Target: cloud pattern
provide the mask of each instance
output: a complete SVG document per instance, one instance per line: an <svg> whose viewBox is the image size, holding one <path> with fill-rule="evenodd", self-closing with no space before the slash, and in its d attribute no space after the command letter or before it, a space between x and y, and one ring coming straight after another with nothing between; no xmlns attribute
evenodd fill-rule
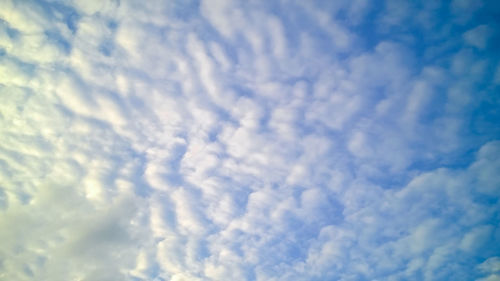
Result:
<svg viewBox="0 0 500 281"><path fill-rule="evenodd" d="M4 1L0 11L0 280L442 280L500 280L500 112L500 87L499 24L496 20L500 7L495 1L460 0L448 1L221 1L117 1Z"/></svg>

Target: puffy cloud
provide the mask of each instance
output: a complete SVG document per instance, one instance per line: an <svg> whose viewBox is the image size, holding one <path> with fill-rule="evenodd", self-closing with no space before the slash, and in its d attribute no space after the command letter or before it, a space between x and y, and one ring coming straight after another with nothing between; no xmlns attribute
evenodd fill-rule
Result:
<svg viewBox="0 0 500 281"><path fill-rule="evenodd" d="M487 15L494 16L494 4L466 1L406 4L387 0L381 8L366 1L309 2L161 1L5 1L0 9L0 255L0 280L215 280L497 280L500 238L498 226L500 150L498 138L498 56L491 51L499 33Z"/></svg>
<svg viewBox="0 0 500 281"><path fill-rule="evenodd" d="M489 26L487 25L481 25L477 27L468 31L463 35L464 39L467 43L480 49L482 49L486 47L488 42L488 40L491 35L492 31L491 31Z"/></svg>

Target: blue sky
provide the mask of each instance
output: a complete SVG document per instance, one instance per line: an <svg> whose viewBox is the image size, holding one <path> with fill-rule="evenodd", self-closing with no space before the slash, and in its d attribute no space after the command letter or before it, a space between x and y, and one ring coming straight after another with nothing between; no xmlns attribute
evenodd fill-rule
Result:
<svg viewBox="0 0 500 281"><path fill-rule="evenodd" d="M435 1L292 1L133 1L3 1L0 7L0 253L0 280L260 280L500 280L500 54L500 2L473 0Z"/></svg>

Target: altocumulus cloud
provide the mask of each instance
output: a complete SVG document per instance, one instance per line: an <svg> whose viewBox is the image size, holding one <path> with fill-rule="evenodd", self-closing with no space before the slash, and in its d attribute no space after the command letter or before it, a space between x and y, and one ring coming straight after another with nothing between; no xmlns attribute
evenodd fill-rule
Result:
<svg viewBox="0 0 500 281"><path fill-rule="evenodd" d="M420 1L221 1L217 0L197 1L21 1L3 0L0 7L0 280L427 280L500 280L500 107L499 4L488 0Z"/></svg>

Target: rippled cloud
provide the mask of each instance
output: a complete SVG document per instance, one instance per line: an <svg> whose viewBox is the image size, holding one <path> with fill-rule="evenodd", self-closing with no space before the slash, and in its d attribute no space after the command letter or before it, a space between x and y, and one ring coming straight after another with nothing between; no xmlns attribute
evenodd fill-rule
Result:
<svg viewBox="0 0 500 281"><path fill-rule="evenodd" d="M499 24L495 19L500 6L492 1L316 1L51 1L4 1L0 7L0 253L0 280L435 280L500 280L500 161L499 92L500 87Z"/></svg>

